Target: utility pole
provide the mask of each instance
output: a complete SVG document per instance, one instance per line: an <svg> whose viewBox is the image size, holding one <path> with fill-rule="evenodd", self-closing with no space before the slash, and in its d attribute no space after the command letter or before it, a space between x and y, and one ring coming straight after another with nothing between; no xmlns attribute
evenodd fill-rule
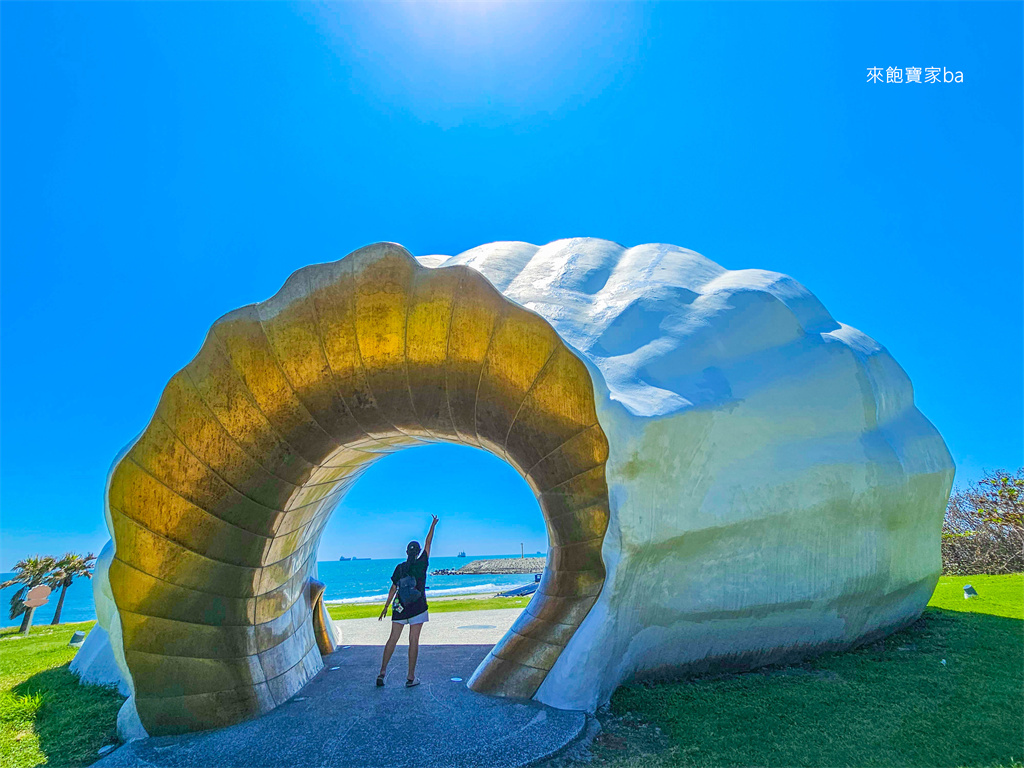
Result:
<svg viewBox="0 0 1024 768"><path fill-rule="evenodd" d="M525 559L524 548L524 543L521 543L521 559Z"/></svg>

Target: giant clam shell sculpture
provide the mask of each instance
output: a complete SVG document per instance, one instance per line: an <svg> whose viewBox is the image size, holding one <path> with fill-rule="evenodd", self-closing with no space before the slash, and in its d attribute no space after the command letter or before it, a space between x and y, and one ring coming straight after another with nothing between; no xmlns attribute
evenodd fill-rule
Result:
<svg viewBox="0 0 1024 768"><path fill-rule="evenodd" d="M490 451L518 469L536 494L550 537L547 569L536 596L468 682L480 693L538 699L559 708L592 709L629 677L751 667L848 647L904 626L923 610L940 572L940 526L953 475L952 461L939 434L915 407L909 378L881 345L832 317L808 290L787 276L759 270L730 271L687 249L659 244L628 248L593 238L547 244L491 243L452 257L414 257L399 245L380 243L294 273L274 298L227 314L215 323L198 355L169 381L150 424L116 461L108 482L107 511L112 537L96 575L99 627L81 659L113 658L142 725L152 735L220 727L267 711L294 695L318 671L336 639L314 574L318 539L335 505L373 462L394 451L436 441L458 442ZM102 663L77 666L85 679L102 677Z"/></svg>

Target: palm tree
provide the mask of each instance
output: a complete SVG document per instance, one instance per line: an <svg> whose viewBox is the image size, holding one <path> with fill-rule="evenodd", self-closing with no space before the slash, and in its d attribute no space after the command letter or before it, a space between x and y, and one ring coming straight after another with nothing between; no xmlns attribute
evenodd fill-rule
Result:
<svg viewBox="0 0 1024 768"><path fill-rule="evenodd" d="M0 588L5 588L17 584L25 585L10 598L10 618L13 619L20 615L24 615L20 630L21 634L27 634L35 608L25 608L24 603L24 596L30 589L43 583L56 564L53 558L49 556L32 556L17 562L14 567L16 574L15 578L0 584Z"/></svg>
<svg viewBox="0 0 1024 768"><path fill-rule="evenodd" d="M64 600L68 588L76 577L91 578L96 559L96 556L90 553L84 557L76 553L68 552L55 563L51 572L44 582L53 589L61 588L61 591L51 625L59 624Z"/></svg>

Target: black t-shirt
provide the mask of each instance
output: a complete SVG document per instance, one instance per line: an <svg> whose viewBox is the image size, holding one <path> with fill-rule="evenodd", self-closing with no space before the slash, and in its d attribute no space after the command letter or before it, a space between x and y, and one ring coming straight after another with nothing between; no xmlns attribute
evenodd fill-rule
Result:
<svg viewBox="0 0 1024 768"><path fill-rule="evenodd" d="M415 560L410 563L406 561L397 565L391 578L393 584L397 587L400 579L407 575L413 576L416 581L416 588L420 593L420 598L410 605L403 605L396 592L392 608L392 620L403 620L411 618L427 611L428 607L425 594L428 558L424 552Z"/></svg>

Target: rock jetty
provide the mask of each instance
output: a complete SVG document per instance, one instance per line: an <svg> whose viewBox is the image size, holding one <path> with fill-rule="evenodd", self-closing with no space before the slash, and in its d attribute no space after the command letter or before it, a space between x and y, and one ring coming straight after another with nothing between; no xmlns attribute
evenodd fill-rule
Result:
<svg viewBox="0 0 1024 768"><path fill-rule="evenodd" d="M432 571L432 575L482 575L529 574L543 572L547 558L541 557L486 559L476 560L470 562L458 569L439 569Z"/></svg>

